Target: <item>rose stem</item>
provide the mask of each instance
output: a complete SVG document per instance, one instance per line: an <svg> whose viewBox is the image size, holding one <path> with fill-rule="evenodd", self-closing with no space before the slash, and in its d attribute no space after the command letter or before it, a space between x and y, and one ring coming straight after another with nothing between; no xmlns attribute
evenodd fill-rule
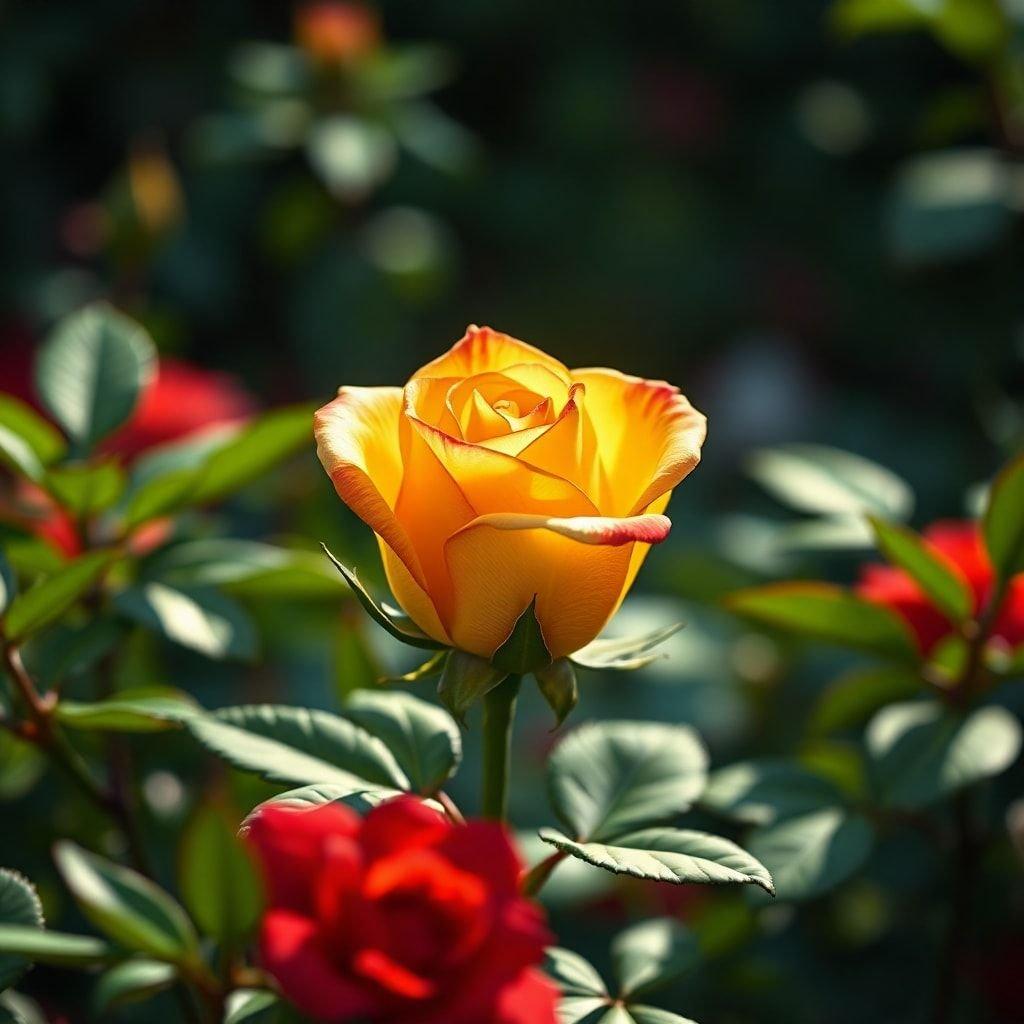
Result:
<svg viewBox="0 0 1024 1024"><path fill-rule="evenodd" d="M510 675L483 697L483 732L482 813L485 818L497 821L505 821L507 817L508 797L508 782L511 764L511 745L514 714L522 676Z"/></svg>

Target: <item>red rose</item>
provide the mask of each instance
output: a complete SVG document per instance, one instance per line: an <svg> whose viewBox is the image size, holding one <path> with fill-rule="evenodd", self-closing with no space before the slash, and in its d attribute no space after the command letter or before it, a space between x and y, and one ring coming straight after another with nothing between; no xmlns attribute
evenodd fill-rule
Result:
<svg viewBox="0 0 1024 1024"><path fill-rule="evenodd" d="M550 939L540 909L518 893L522 864L505 832L498 824L478 822L455 826L414 797L401 797L378 806L364 818L339 803L310 809L273 805L257 811L246 830L264 868L269 899L261 935L262 963L301 1011L321 1021L342 1022L357 1018L389 1024L555 1024L556 990L536 968Z"/></svg>
<svg viewBox="0 0 1024 1024"><path fill-rule="evenodd" d="M907 573L895 567L875 564L863 566L857 591L862 597L890 608L904 619L915 634L921 651L926 655L942 640L954 632L954 626L947 617L930 602L925 594ZM974 615L979 614L986 607L994 582L994 574L977 524L970 522L940 522L929 527L923 534L931 549L966 583L974 598ZM991 635L1013 648L1024 643L1024 573L1012 579Z"/></svg>

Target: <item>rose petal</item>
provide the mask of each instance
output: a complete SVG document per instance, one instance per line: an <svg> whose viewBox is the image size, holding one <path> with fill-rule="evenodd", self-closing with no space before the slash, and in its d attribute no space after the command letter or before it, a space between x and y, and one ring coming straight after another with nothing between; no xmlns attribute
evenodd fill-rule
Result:
<svg viewBox="0 0 1024 1024"><path fill-rule="evenodd" d="M556 986L540 970L528 969L514 982L502 988L499 993L493 1024L557 1024L557 1007L560 997Z"/></svg>
<svg viewBox="0 0 1024 1024"><path fill-rule="evenodd" d="M706 420L675 387L664 382L648 381L603 368L572 370L572 380L585 384L586 392L586 410L595 430L598 450L610 485L608 495L603 495L599 506L608 514L635 515L643 511L657 498L674 487L697 465L706 432Z"/></svg>
<svg viewBox="0 0 1024 1024"><path fill-rule="evenodd" d="M610 546L617 546L637 541L650 545L659 543L666 539L671 529L671 521L663 515L652 514L620 518L584 516L564 518L512 513L495 513L478 517L471 525L486 525L503 531L545 529L583 544Z"/></svg>
<svg viewBox="0 0 1024 1024"><path fill-rule="evenodd" d="M445 837L451 827L439 813L415 797L396 797L379 805L367 814L363 820L359 840L367 859L371 862L379 857L390 856L401 850L419 848L433 845Z"/></svg>
<svg viewBox="0 0 1024 1024"><path fill-rule="evenodd" d="M568 384L569 372L563 364L533 346L486 327L470 325L465 334L448 352L424 366L413 375L413 379L424 377L454 377L463 378L489 371L499 371L518 364L538 364L548 369Z"/></svg>
<svg viewBox="0 0 1024 1024"><path fill-rule="evenodd" d="M380 1011L381 1005L377 996L340 972L328 957L319 940L315 923L307 918L287 910L271 910L265 915L261 935L262 963L277 980L286 996L304 1013L318 1020L330 1022L341 1022L365 1015L374 1015Z"/></svg>

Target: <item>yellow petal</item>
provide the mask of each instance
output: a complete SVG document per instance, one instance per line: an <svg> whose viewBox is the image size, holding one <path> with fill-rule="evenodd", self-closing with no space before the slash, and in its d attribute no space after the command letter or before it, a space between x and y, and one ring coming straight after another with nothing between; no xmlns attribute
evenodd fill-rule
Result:
<svg viewBox="0 0 1024 1024"><path fill-rule="evenodd" d="M597 449L600 454L607 480L607 493L601 496L600 506L604 512L617 515L634 515L646 509L654 500L672 489L697 465L706 432L706 420L675 387L664 382L644 380L607 369L590 368L572 371L573 380L584 384L586 391L585 408L596 434Z"/></svg>
<svg viewBox="0 0 1024 1024"><path fill-rule="evenodd" d="M535 347L489 328L471 325L463 338L454 345L448 352L427 364L413 375L413 379L424 377L454 377L463 378L489 371L500 371L510 366L525 363L536 363L545 367L568 384L569 372L563 364Z"/></svg>
<svg viewBox="0 0 1024 1024"><path fill-rule="evenodd" d="M456 646L489 659L510 634L517 618L536 596L536 612L547 647L555 658L568 655L586 645L599 634L617 606L635 544L605 545L593 542L594 533L580 528L591 540L585 543L571 537L572 528L547 519L541 527L533 516L525 516L517 529L506 515L490 522L487 516L472 522L448 540L445 549L454 589L454 604L448 630Z"/></svg>
<svg viewBox="0 0 1024 1024"><path fill-rule="evenodd" d="M402 482L403 469L399 438L402 398L401 389L343 387L332 402L318 410L314 418L314 430L319 458L343 501L388 544L420 585L424 585L423 570L409 536L396 517L394 509Z"/></svg>
<svg viewBox="0 0 1024 1024"><path fill-rule="evenodd" d="M426 634L446 645L451 645L452 641L439 616L432 599L416 582L405 565L382 539L378 537L381 554L387 580L392 593L400 606Z"/></svg>

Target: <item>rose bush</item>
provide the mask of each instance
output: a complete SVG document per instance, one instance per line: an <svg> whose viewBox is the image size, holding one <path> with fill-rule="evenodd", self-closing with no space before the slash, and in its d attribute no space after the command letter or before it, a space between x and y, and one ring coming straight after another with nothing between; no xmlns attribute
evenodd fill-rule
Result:
<svg viewBox="0 0 1024 1024"><path fill-rule="evenodd" d="M388 581L399 603L421 629L437 641L489 659L508 637L518 617L536 599L535 611L547 649L555 659L578 650L595 638L623 601L651 545L666 539L671 524L663 514L673 488L698 464L706 420L674 386L603 369L571 370L536 348L488 328L470 327L465 336L447 353L417 371L403 389L346 387L316 415L315 430L320 458L340 497L377 533Z"/></svg>
<svg viewBox="0 0 1024 1024"><path fill-rule="evenodd" d="M392 1024L555 1024L556 990L536 968L550 939L539 908L518 895L522 865L502 826L488 822L453 825L420 801L405 796L382 804L363 818L338 802L306 810L283 804L261 807L250 820L247 834L264 869L269 905L262 924L261 948L264 964L287 995L303 1012L319 1020L340 1022L357 1018Z"/></svg>
<svg viewBox="0 0 1024 1024"><path fill-rule="evenodd" d="M857 589L860 595L897 613L910 627L923 654L929 654L938 643L955 632L955 626L905 570L890 565L872 564L863 567ZM995 584L995 573L976 522L945 521L934 524L922 533L931 551L956 575L965 583L973 599L973 613L976 617L986 606ZM1010 581L1006 595L994 618L992 637L1012 648L1024 643L1024 573Z"/></svg>

